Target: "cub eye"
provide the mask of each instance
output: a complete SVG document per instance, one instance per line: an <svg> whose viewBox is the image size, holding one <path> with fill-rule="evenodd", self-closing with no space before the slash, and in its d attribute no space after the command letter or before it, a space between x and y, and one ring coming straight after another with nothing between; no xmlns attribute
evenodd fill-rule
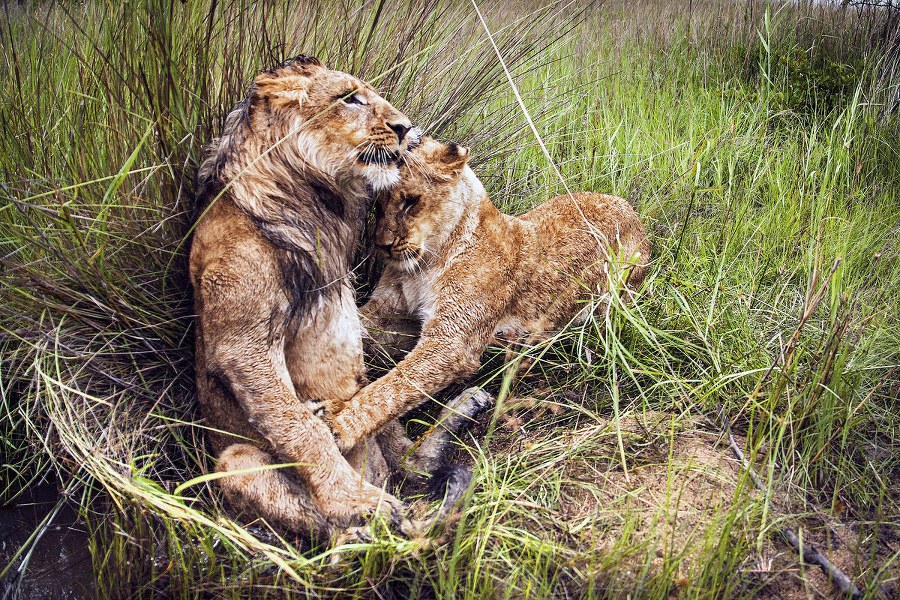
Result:
<svg viewBox="0 0 900 600"><path fill-rule="evenodd" d="M417 204L421 198L421 195L407 195L404 199L401 209L403 212L407 211Z"/></svg>

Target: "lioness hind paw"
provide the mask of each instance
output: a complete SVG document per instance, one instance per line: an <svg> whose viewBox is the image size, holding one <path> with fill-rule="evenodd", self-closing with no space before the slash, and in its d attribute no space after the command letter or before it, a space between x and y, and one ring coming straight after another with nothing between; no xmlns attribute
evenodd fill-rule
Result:
<svg viewBox="0 0 900 600"><path fill-rule="evenodd" d="M442 512L450 509L463 497L468 489L472 479L472 472L467 466L456 464L449 464L441 467L433 472L426 486L426 496L432 500L439 500L443 499Z"/></svg>

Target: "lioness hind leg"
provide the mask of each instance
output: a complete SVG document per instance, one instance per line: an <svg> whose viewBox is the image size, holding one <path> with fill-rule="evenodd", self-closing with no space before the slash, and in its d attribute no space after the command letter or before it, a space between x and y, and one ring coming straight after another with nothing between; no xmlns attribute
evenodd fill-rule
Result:
<svg viewBox="0 0 900 600"><path fill-rule="evenodd" d="M273 463L271 455L250 444L235 443L222 450L214 470L219 473L233 473L219 480L219 485L232 509L238 514L246 518L262 517L273 526L295 532L317 541L328 540L336 528L350 525L330 522L319 510L308 491L279 470L270 468Z"/></svg>

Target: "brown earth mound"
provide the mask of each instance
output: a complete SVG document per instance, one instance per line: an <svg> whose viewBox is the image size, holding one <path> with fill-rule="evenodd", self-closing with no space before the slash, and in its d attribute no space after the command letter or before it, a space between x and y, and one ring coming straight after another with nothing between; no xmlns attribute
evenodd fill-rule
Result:
<svg viewBox="0 0 900 600"><path fill-rule="evenodd" d="M562 407L529 398L510 400L489 445L495 460L515 461L517 477L535 481L510 502L523 512L510 510L510 522L531 510L526 528L550 542L570 549L574 587L583 594L585 586L603 589L606 597L624 597L627 592L640 596L669 585L662 597L705 597L702 590L710 581L727 582L728 597L798 599L839 597L838 590L817 566L805 564L777 531L785 525L818 550L863 591L874 581L884 582L878 594L886 598L898 597L896 552L900 529L896 524L881 524L876 534L859 522L847 522L805 501L780 469L774 469L770 509L713 423L698 416L657 412L627 412L617 419L585 413L574 416ZM759 452L754 465L765 483L769 464ZM737 437L739 447L746 441Z"/></svg>

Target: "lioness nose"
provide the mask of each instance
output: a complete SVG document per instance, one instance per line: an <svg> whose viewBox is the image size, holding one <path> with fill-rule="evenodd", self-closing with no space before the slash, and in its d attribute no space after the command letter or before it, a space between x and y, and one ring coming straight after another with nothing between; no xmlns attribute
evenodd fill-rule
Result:
<svg viewBox="0 0 900 600"><path fill-rule="evenodd" d="M398 142L402 142L407 132L411 129L411 125L404 123L389 123L388 126L397 134L398 138Z"/></svg>
<svg viewBox="0 0 900 600"><path fill-rule="evenodd" d="M390 243L379 243L377 242L374 244L376 248L389 255L392 244Z"/></svg>

